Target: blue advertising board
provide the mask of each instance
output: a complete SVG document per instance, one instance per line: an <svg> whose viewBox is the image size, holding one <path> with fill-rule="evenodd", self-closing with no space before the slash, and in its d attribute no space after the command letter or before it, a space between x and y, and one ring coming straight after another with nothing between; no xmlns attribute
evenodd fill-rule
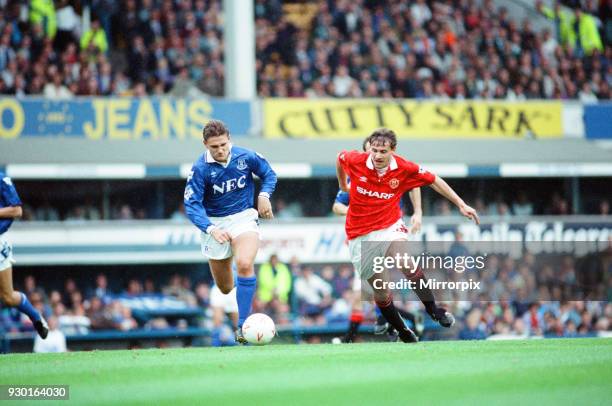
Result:
<svg viewBox="0 0 612 406"><path fill-rule="evenodd" d="M585 131L587 139L612 139L612 103L601 103L597 104L584 104L584 113Z"/></svg>
<svg viewBox="0 0 612 406"><path fill-rule="evenodd" d="M232 135L245 135L249 133L252 126L250 102L207 99L203 98L191 99L156 98L78 98L67 101L56 101L44 99L19 99L18 98L0 98L0 140L21 137L79 137L93 140L108 139L119 140L152 139L185 139L200 138L203 125L212 118L224 121L228 125Z"/></svg>

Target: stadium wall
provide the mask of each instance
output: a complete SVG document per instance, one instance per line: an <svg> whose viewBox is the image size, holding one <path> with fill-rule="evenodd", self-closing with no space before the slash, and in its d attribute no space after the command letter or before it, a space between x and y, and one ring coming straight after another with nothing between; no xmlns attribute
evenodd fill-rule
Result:
<svg viewBox="0 0 612 406"><path fill-rule="evenodd" d="M43 223L17 223L8 234L8 238L13 241L16 259L20 265L132 264L177 263L200 263L204 261L200 251L200 231L187 222L165 221L104 221L76 224L47 222ZM575 241L589 241L605 246L612 237L612 218L598 216L534 216L525 218L518 217L508 222L485 217L480 228L459 218L429 217L424 218L422 232L415 237L427 241L454 241L456 229L462 233L465 241L494 241L505 242L548 241L552 242ZM272 253L277 253L284 262L295 256L303 263L346 263L350 257L346 243L346 236L341 219L322 218L305 220L263 222L261 229L261 247L255 262L261 263L267 260Z"/></svg>

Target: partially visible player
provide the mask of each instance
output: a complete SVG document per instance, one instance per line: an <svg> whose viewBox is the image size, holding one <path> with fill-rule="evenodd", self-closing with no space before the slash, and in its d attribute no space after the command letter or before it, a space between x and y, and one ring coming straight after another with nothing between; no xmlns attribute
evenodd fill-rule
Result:
<svg viewBox="0 0 612 406"><path fill-rule="evenodd" d="M351 314L349 320L349 326L347 331L343 338L337 342L352 343L364 318L361 297L361 279L356 269L354 269L354 275L352 287L351 306ZM413 235L420 230L422 223L422 209L420 188L416 188L409 191L409 195L414 211L410 221L411 225L410 230ZM339 190L336 196L332 209L333 213L340 216L346 216L350 202L349 193ZM393 336L393 328L389 329L388 324L377 308L377 320L375 328L375 334L383 334L389 330L391 336L396 339L397 335ZM370 152L370 136L363 141L362 150L365 152ZM410 315L414 323L415 318L410 314ZM401 199L399 203L401 209Z"/></svg>
<svg viewBox="0 0 612 406"><path fill-rule="evenodd" d="M234 279L232 273L232 261L236 264L237 270L236 296L239 316L236 332L236 342L246 343L242 331L242 325L251 312L252 303L256 288L256 279L253 266L259 245L258 215L265 219L273 218L270 197L276 186L277 178L269 163L259 154L248 149L232 146L229 131L222 121L210 120L203 129L203 142L206 150L194 164L187 180L184 196L184 203L187 216L201 231L201 240L202 252L209 261L210 267L215 283L223 294L229 294L234 287ZM262 180L262 187L258 197L257 210L254 209L254 184L253 175L257 175Z"/></svg>
<svg viewBox="0 0 612 406"><path fill-rule="evenodd" d="M362 254L361 243L371 241L384 241L385 251L365 254L393 256L401 250L394 242L408 241L408 229L403 223L401 211L398 204L404 192L422 186L431 185L433 189L455 204L463 215L479 223L477 212L463 201L443 179L415 164L395 154L397 139L394 132L384 127L373 132L370 138L371 149L369 153L354 151L342 151L338 156L336 167L340 189L349 193L350 203L345 226L353 264L360 274L374 289L374 298L378 307L385 318L399 333L400 339L404 342L418 342L416 335L405 324L393 303L389 288L377 289L373 286L375 280L388 278L388 271L376 275L371 267L362 266ZM437 306L433 294L429 288L421 287L420 280L426 279L420 269L406 275L416 282L415 292L424 305L427 313L444 327L450 327L454 322L454 316L445 309ZM351 180L349 187L348 176Z"/></svg>
<svg viewBox="0 0 612 406"><path fill-rule="evenodd" d="M234 332L238 327L238 319L239 321L238 308L236 294L236 286L229 293L224 294L215 283L211 289L210 298L210 307L212 310L212 315L213 329L211 333L211 341L213 346L219 346L224 345L225 340L223 339L224 331L227 327L224 324L226 314L230 321ZM236 278L235 267L232 267L234 278ZM237 284L235 280L234 284Z"/></svg>
<svg viewBox="0 0 612 406"><path fill-rule="evenodd" d="M0 299L3 304L10 307L15 307L21 312L27 315L32 322L34 327L41 338L45 339L49 331L47 323L42 316L32 305L25 294L14 290L12 278L12 265L14 262L12 251L12 245L5 239L4 235L8 230L15 219L22 216L22 203L12 182L4 173L0 172Z"/></svg>

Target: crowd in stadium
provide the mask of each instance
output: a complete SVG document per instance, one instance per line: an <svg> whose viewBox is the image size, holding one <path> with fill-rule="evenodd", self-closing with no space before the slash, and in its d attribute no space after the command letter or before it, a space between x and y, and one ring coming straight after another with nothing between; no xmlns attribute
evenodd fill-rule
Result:
<svg viewBox="0 0 612 406"><path fill-rule="evenodd" d="M374 2L359 0L353 1L320 2L311 32L296 30L287 20L274 21L275 13L262 15L258 22L259 92L262 96L315 97L399 97L449 99L495 99L518 100L545 98L590 101L610 98L610 81L612 77L610 37L602 38L593 17L580 11L559 11L562 17L556 17L548 8L541 8L542 13L561 21L558 33L550 30L535 32L530 21L513 21L504 7L497 9L492 1L456 1ZM609 5L602 1L602 11L609 20Z"/></svg>
<svg viewBox="0 0 612 406"><path fill-rule="evenodd" d="M407 97L449 99L578 99L585 102L611 98L612 74L612 19L609 1L565 1L571 8L550 9L538 4L538 12L555 22L553 30L536 31L529 20L515 22L504 8L496 8L492 0L422 0L403 2L359 0L317 1L315 14L299 29L284 12L280 1L255 0L258 94L263 97ZM82 24L81 2L69 0L3 0L0 9L0 94L39 95L59 99L80 95L159 95L169 93L176 96L223 95L223 48L220 0L129 0L122 2L93 0L91 24Z"/></svg>
<svg viewBox="0 0 612 406"><path fill-rule="evenodd" d="M601 256L602 262L592 262L586 270L570 257L560 257L560 265L554 269L541 265L537 256L526 254L519 260L493 255L487 259L487 275L481 278L487 296L467 297L456 291L447 291L454 296L447 303L460 322L445 338L475 339L538 336L580 336L609 331L612 327L612 306L609 302L612 286L602 275L611 271L609 260ZM105 274L100 273L93 282L77 284L73 278L66 279L63 288L45 290L37 284L33 276L24 277L22 290L28 294L33 305L65 334L85 334L92 331L113 329L125 331L143 328L152 331L170 327L183 328L195 324L211 328L210 285L202 280L195 282L188 277L174 274L166 281L150 278L129 278L122 289L111 287ZM278 326L286 326L296 322L303 326L346 322L351 312L351 303L353 271L351 265L338 265L312 266L302 263L295 257L286 265L273 256L269 261L258 267L258 289L253 308L255 312L263 311L272 316ZM198 321L192 322L189 317L169 319L158 317L138 320L132 313L130 299L161 297L177 299L188 308L199 307ZM6 307L0 314L0 331L28 331L32 328L27 317ZM422 305L412 297L399 294L397 305L407 312L423 315ZM596 286L589 301L578 301L577 286L583 286L584 278L577 283L578 273L584 277L585 273L590 275L590 286ZM365 302L366 321L373 322L375 317L373 306Z"/></svg>

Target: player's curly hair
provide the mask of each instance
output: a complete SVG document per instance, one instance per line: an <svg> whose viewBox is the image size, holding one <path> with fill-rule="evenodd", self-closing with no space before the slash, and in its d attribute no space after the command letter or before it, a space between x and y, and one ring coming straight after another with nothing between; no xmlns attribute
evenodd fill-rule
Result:
<svg viewBox="0 0 612 406"><path fill-rule="evenodd" d="M372 132L372 133L367 139L371 145L375 143L383 143L381 144L389 143L391 149L395 149L397 142L397 138L395 132L387 128L379 128Z"/></svg>
<svg viewBox="0 0 612 406"><path fill-rule="evenodd" d="M221 121L212 119L204 126L203 131L203 138L206 142L209 138L219 136L226 134L229 136L229 131L225 124Z"/></svg>

